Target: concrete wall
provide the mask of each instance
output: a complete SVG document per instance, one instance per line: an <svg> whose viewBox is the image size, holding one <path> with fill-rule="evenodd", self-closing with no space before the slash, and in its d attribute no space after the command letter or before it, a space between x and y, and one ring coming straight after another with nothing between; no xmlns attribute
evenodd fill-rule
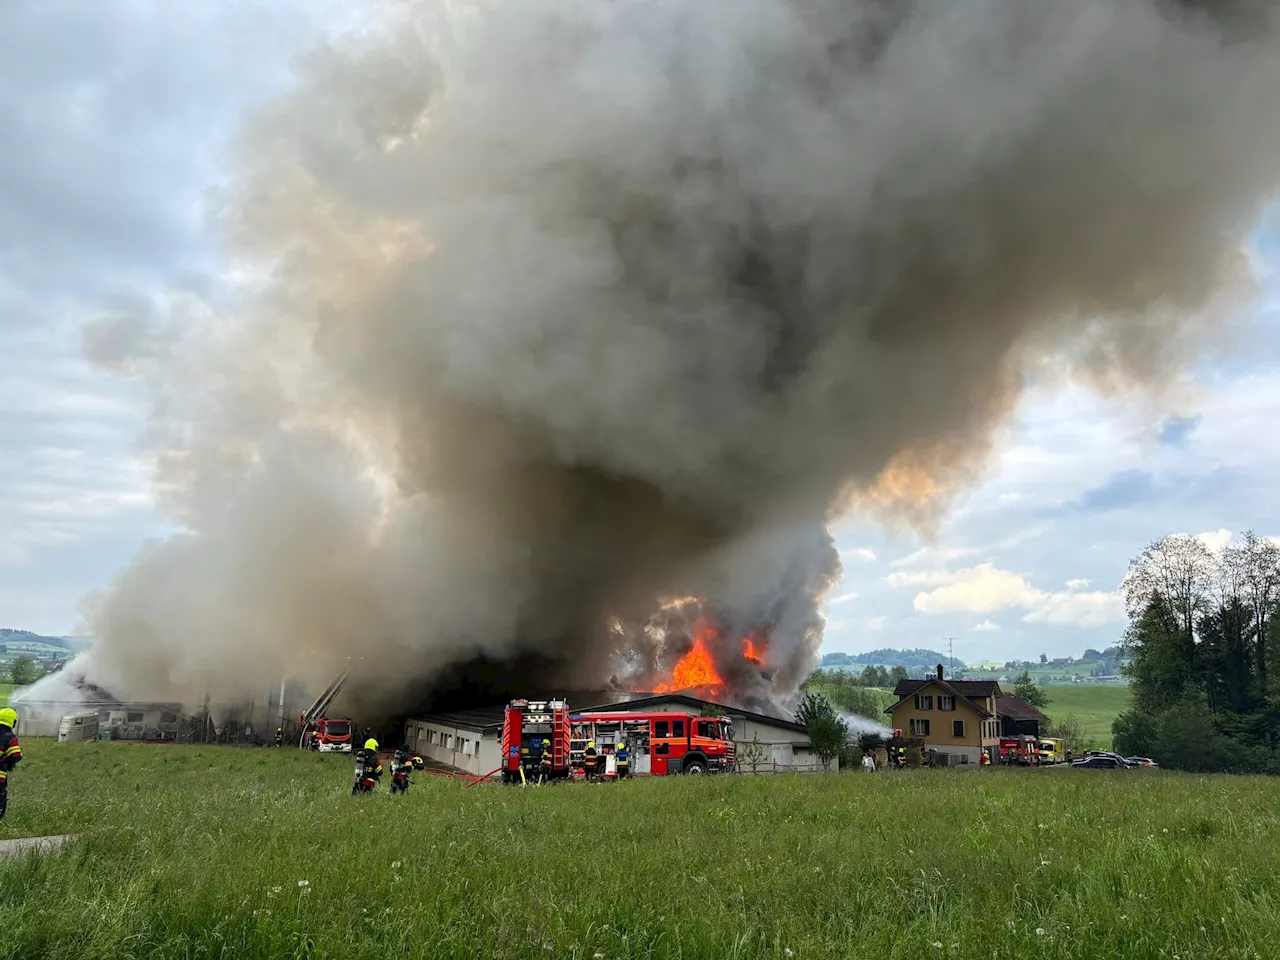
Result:
<svg viewBox="0 0 1280 960"><path fill-rule="evenodd" d="M477 775L487 773L499 766L501 747L499 731L488 732L423 720L410 720L407 724L406 736L409 744L422 757Z"/></svg>

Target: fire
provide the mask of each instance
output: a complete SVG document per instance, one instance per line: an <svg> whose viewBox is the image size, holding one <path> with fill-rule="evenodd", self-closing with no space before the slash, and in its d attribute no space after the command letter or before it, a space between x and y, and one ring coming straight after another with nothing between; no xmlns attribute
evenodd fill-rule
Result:
<svg viewBox="0 0 1280 960"><path fill-rule="evenodd" d="M748 660L758 665L762 662L762 652L758 650L750 635L743 640L743 657Z"/></svg>
<svg viewBox="0 0 1280 960"><path fill-rule="evenodd" d="M653 692L662 693L695 688L720 687L725 683L717 670L706 640L706 635L713 629L704 622L699 622L695 630L695 642L688 652L674 665L671 683L664 682L654 685Z"/></svg>

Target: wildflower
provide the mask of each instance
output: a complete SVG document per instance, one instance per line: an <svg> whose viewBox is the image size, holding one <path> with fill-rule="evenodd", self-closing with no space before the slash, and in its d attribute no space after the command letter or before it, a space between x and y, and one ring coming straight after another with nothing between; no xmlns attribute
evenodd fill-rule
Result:
<svg viewBox="0 0 1280 960"><path fill-rule="evenodd" d="M593 960L604 960L605 956L602 952L596 952L593 956Z"/></svg>
<svg viewBox="0 0 1280 960"><path fill-rule="evenodd" d="M1035 932L1037 936L1044 936L1046 932L1044 928L1038 927Z"/></svg>
<svg viewBox="0 0 1280 960"><path fill-rule="evenodd" d="M394 869L399 869L402 865L402 861L393 861L390 866Z"/></svg>
<svg viewBox="0 0 1280 960"><path fill-rule="evenodd" d="M940 949L944 946L940 941L936 941L932 945L935 949Z"/></svg>
<svg viewBox="0 0 1280 960"><path fill-rule="evenodd" d="M1042 867L1046 867L1050 865L1050 861L1045 860L1041 860L1041 863L1040 861Z"/></svg>
<svg viewBox="0 0 1280 960"><path fill-rule="evenodd" d="M787 957L791 957L794 955L792 950L789 948L784 948L784 955Z"/></svg>
<svg viewBox="0 0 1280 960"><path fill-rule="evenodd" d="M397 883L401 882L402 878L400 874L395 874L393 877L393 882Z"/></svg>
<svg viewBox="0 0 1280 960"><path fill-rule="evenodd" d="M1120 920L1125 921L1129 919L1127 915L1121 915Z"/></svg>
<svg viewBox="0 0 1280 960"><path fill-rule="evenodd" d="M1168 828L1163 828L1163 831L1161 831L1165 834L1168 834L1169 832Z"/></svg>
<svg viewBox="0 0 1280 960"><path fill-rule="evenodd" d="M297 884L299 888L304 888L309 886L309 881L304 879L299 880Z"/></svg>

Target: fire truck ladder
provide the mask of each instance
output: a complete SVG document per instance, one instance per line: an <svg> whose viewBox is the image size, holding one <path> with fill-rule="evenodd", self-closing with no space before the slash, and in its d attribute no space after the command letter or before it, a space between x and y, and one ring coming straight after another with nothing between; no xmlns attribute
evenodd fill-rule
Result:
<svg viewBox="0 0 1280 960"><path fill-rule="evenodd" d="M303 715L301 719L301 731L298 746L303 749L306 745L307 732L316 719L323 716L344 685L352 669L352 664L348 664L329 684Z"/></svg>

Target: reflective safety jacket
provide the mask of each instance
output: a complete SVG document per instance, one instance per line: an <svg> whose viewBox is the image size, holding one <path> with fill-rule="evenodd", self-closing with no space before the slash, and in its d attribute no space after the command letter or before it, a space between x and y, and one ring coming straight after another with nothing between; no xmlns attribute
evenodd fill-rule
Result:
<svg viewBox="0 0 1280 960"><path fill-rule="evenodd" d="M0 784L5 784L8 775L22 758L21 750L18 738L12 729L6 725L0 724L0 746L4 747L0 757Z"/></svg>
<svg viewBox="0 0 1280 960"><path fill-rule="evenodd" d="M618 766L624 766L628 764L629 758L629 751L625 746L616 750L615 753L616 762Z"/></svg>

